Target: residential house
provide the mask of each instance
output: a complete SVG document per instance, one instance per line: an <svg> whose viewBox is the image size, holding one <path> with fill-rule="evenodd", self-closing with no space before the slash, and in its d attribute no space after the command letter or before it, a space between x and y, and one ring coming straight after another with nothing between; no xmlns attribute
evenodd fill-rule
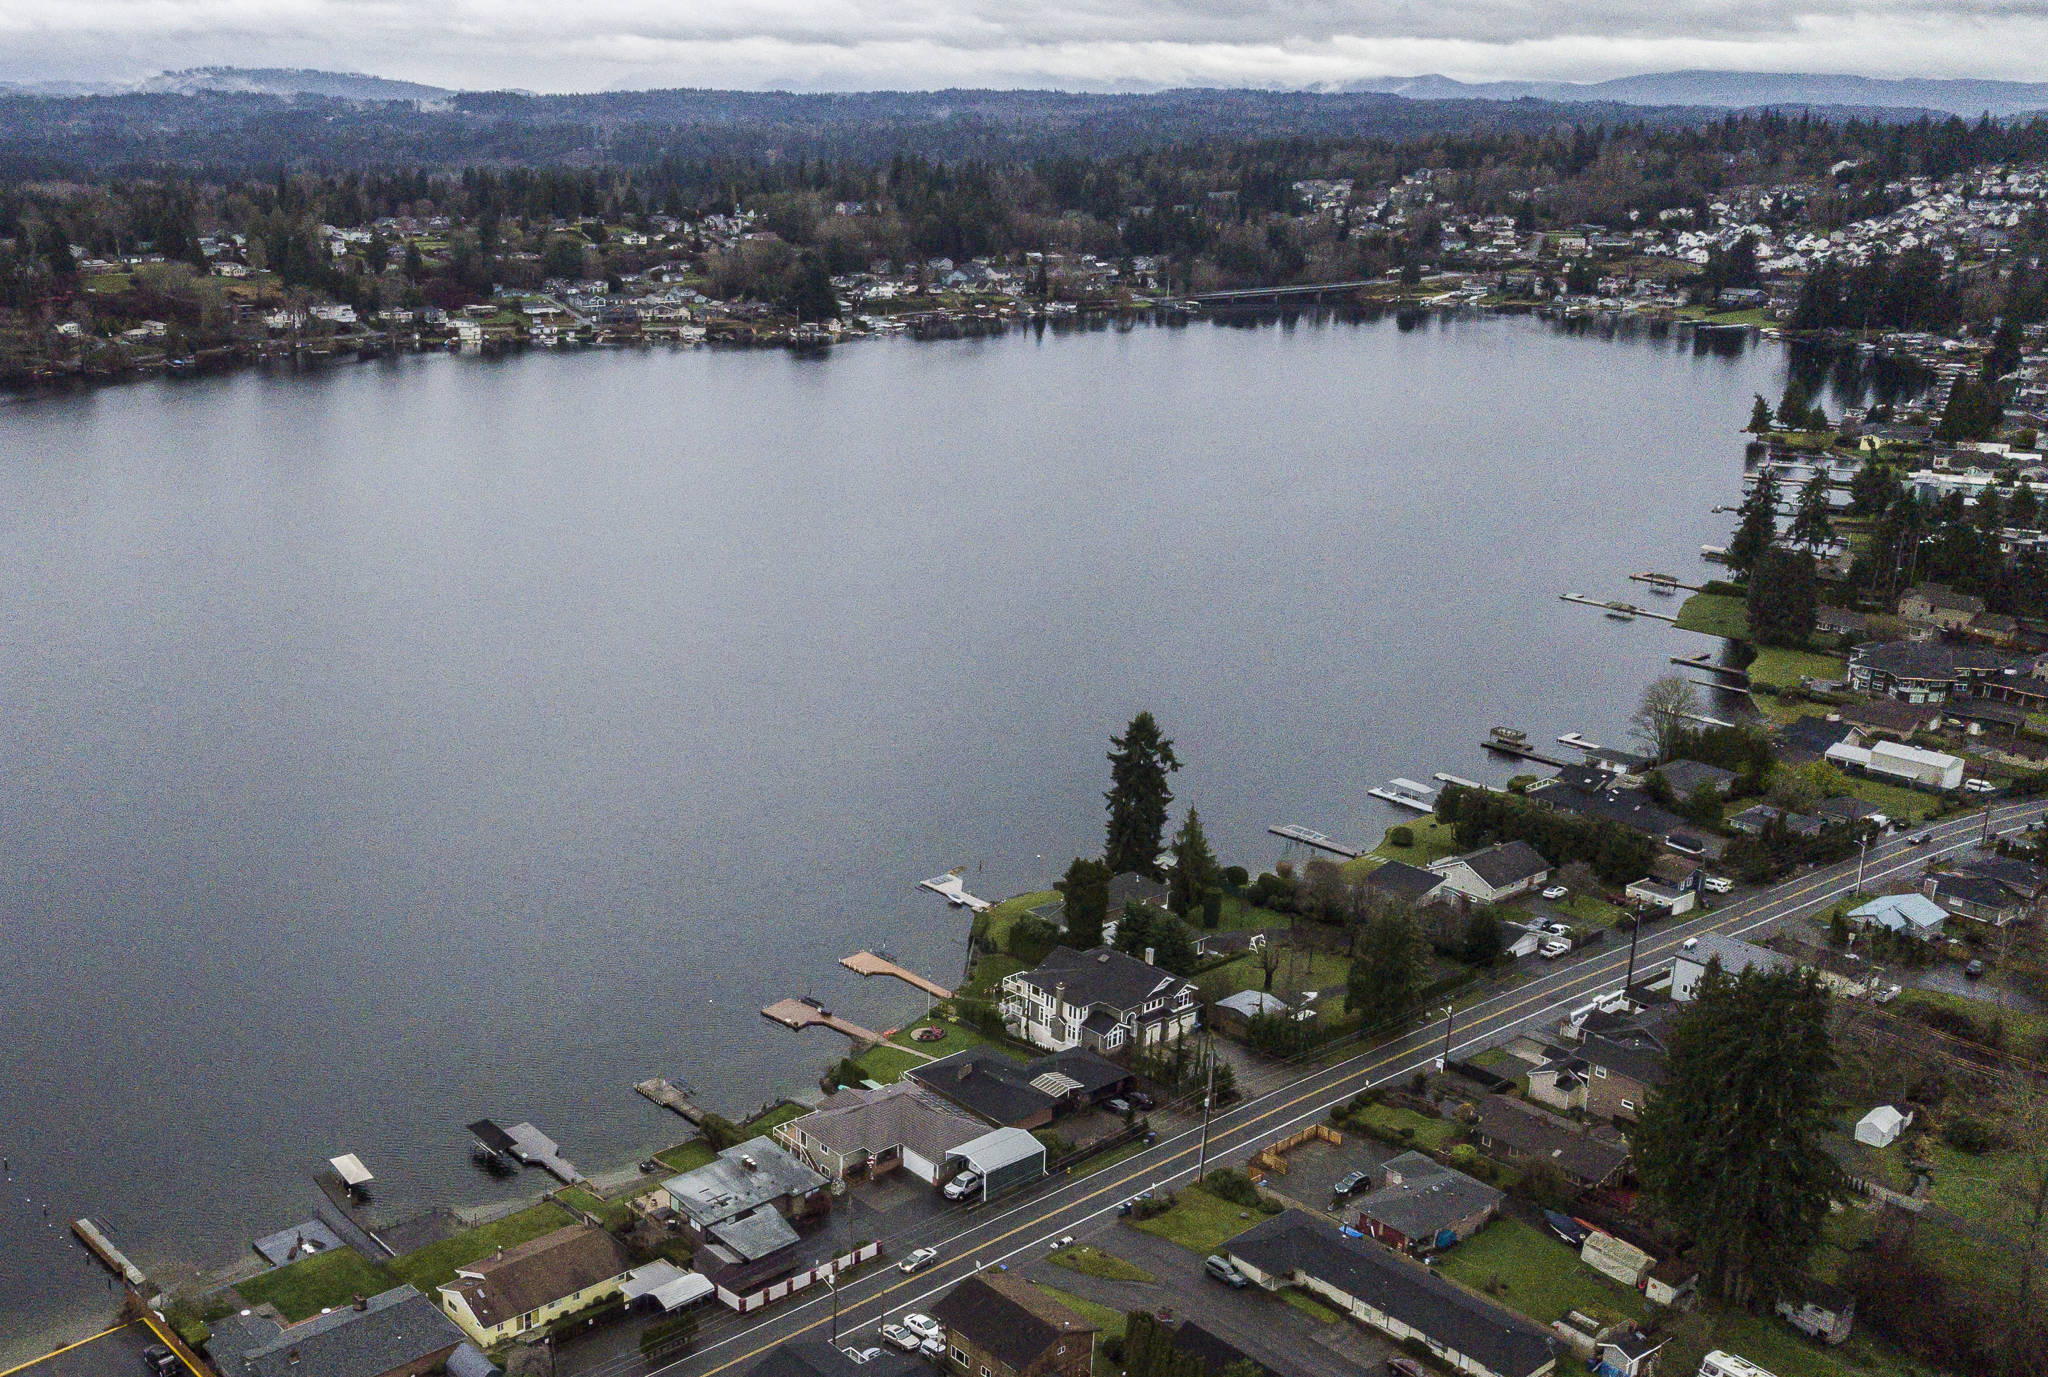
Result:
<svg viewBox="0 0 2048 1377"><path fill-rule="evenodd" d="M1496 1094L1485 1097L1477 1107L1476 1135L1481 1149L1512 1162L1541 1162L1549 1164L1576 1187L1596 1189L1619 1181L1630 1157L1625 1143L1596 1138L1570 1122L1509 1096Z"/></svg>
<svg viewBox="0 0 2048 1377"><path fill-rule="evenodd" d="M1551 1056L1535 1065L1528 1074L1527 1092L1531 1101L1562 1111L1583 1110L1586 1104L1587 1088L1591 1073L1591 1066L1578 1051L1555 1048Z"/></svg>
<svg viewBox="0 0 2048 1377"><path fill-rule="evenodd" d="M1662 778L1674 797L1681 800L1690 799L1703 788L1717 796L1726 797L1730 792L1736 777L1734 773L1723 768L1689 759L1678 759L1658 767L1655 773Z"/></svg>
<svg viewBox="0 0 2048 1377"><path fill-rule="evenodd" d="M1759 804L1746 809L1726 821L1730 830L1751 835L1762 835L1774 822L1788 834L1809 837L1819 835L1825 825L1820 818L1805 814L1789 812L1771 805ZM1839 747L1830 747L1830 756Z"/></svg>
<svg viewBox="0 0 2048 1377"><path fill-rule="evenodd" d="M205 1353L222 1377L415 1377L441 1369L456 1350L466 1345L464 1332L416 1288L406 1284L288 1326L262 1310L243 1311L212 1321Z"/></svg>
<svg viewBox="0 0 2048 1377"><path fill-rule="evenodd" d="M1897 1140L1905 1128L1910 1126L1914 1116L1911 1111L1901 1111L1894 1106L1887 1104L1875 1107L1858 1121L1853 1136L1858 1143L1877 1148L1888 1147Z"/></svg>
<svg viewBox="0 0 2048 1377"><path fill-rule="evenodd" d="M1976 854L1953 862L1950 868L1956 873L1991 880L2005 887L2017 897L2031 903L2038 903L2048 891L2048 869L2019 859L1991 854Z"/></svg>
<svg viewBox="0 0 2048 1377"><path fill-rule="evenodd" d="M1389 861L1367 872L1359 882L1362 888L1417 906L1434 901L1447 892L1447 880L1443 875L1398 861Z"/></svg>
<svg viewBox="0 0 2048 1377"><path fill-rule="evenodd" d="M1278 996L1259 990L1247 989L1218 1000L1211 1006L1210 1017L1217 1031L1236 1037L1244 1037L1251 1019L1261 1017L1279 1017L1292 1013L1291 1006Z"/></svg>
<svg viewBox="0 0 2048 1377"><path fill-rule="evenodd" d="M458 1268L454 1280L437 1288L442 1309L480 1347L487 1348L543 1327L557 1319L586 1308L619 1292L633 1266L622 1245L608 1231L576 1223Z"/></svg>
<svg viewBox="0 0 2048 1377"><path fill-rule="evenodd" d="M1607 1034L1588 1034L1581 1042L1579 1056L1586 1068L1582 1106L1589 1116L1608 1121L1637 1119L1651 1092L1665 1080L1667 1046L1660 1036L1644 1027Z"/></svg>
<svg viewBox="0 0 2048 1377"><path fill-rule="evenodd" d="M1854 773L1861 773L1913 787L1942 792L1952 792L1960 788L1964 778L1965 760L1952 754L1927 750L1882 739L1863 739L1859 730L1826 751L1826 759Z"/></svg>
<svg viewBox="0 0 2048 1377"><path fill-rule="evenodd" d="M1773 1309L1797 1330L1832 1346L1845 1342L1852 1330L1856 1304L1854 1294L1843 1287L1811 1277L1804 1277L1797 1280L1793 1295L1778 1297Z"/></svg>
<svg viewBox="0 0 2048 1377"><path fill-rule="evenodd" d="M1627 898L1641 904L1660 909L1673 916L1681 915L1693 910L1697 902L1697 888L1690 885L1681 887L1653 877L1646 876L1630 883L1624 891Z"/></svg>
<svg viewBox="0 0 2048 1377"><path fill-rule="evenodd" d="M1082 952L1061 946L1054 949L1038 968L1004 978L1001 1011L1007 1025L1022 1039L1054 1052L1079 1047L1102 1053L1154 1048L1178 1041L1197 1025L1198 1001L1195 984L1109 946Z"/></svg>
<svg viewBox="0 0 2048 1377"><path fill-rule="evenodd" d="M910 1069L905 1076L991 1125L1029 1129L1045 1127L1066 1114L1079 1111L1124 1094L1136 1084L1133 1072L1084 1049L1072 1049L1021 1063L992 1047L983 1046L962 1051Z"/></svg>
<svg viewBox="0 0 2048 1377"><path fill-rule="evenodd" d="M1914 704L1942 704L1952 696L1966 696L1982 683L1998 679L2007 664L2005 657L1988 649L1937 642L1896 641L1860 644L1851 650L1847 668L1847 684L1854 690Z"/></svg>
<svg viewBox="0 0 2048 1377"><path fill-rule="evenodd" d="M1134 872L1124 872L1112 877L1107 888L1107 912L1112 916L1120 914L1128 903L1136 903L1163 911L1169 910L1169 890L1166 884L1149 876Z"/></svg>
<svg viewBox="0 0 2048 1377"><path fill-rule="evenodd" d="M1532 786L1526 797L1534 803L1580 817L1609 822L1660 841L1686 826L1685 819L1662 807L1642 788L1612 787L1613 778L1595 770L1573 768L1559 771L1556 776Z"/></svg>
<svg viewBox="0 0 2048 1377"><path fill-rule="evenodd" d="M1941 935L1948 912L1938 903L1923 894L1907 893L1881 896L1849 910L1843 917L1852 926L1879 928L1897 934L1910 936L1929 942Z"/></svg>
<svg viewBox="0 0 2048 1377"><path fill-rule="evenodd" d="M1876 806L1848 794L1824 800L1814 806L1813 814L1826 826L1853 826L1865 824L1881 828L1889 822L1889 818Z"/></svg>
<svg viewBox="0 0 2048 1377"><path fill-rule="evenodd" d="M1356 1201L1359 1229L1389 1247L1414 1252L1445 1248L1474 1234L1496 1214L1504 1198L1502 1192L1419 1152L1406 1152L1385 1163L1383 1186Z"/></svg>
<svg viewBox="0 0 2048 1377"><path fill-rule="evenodd" d="M1461 856L1447 858L1429 864L1429 870L1440 876L1448 889L1478 902L1497 903L1539 889L1548 879L1552 870L1550 863L1531 844L1515 839Z"/></svg>
<svg viewBox="0 0 2048 1377"><path fill-rule="evenodd" d="M1949 914L2000 927L2024 920L2032 914L2032 904L1995 880L1967 874L1935 874L1924 877L1921 891Z"/></svg>
<svg viewBox="0 0 2048 1377"><path fill-rule="evenodd" d="M966 1279L930 1307L930 1314L943 1326L950 1369L974 1377L1090 1377L1099 1327L1017 1275L984 1271Z"/></svg>
<svg viewBox="0 0 2048 1377"><path fill-rule="evenodd" d="M1330 1222L1292 1208L1262 1222L1224 1244L1225 1255L1252 1282L1269 1291L1295 1285L1399 1342L1414 1339L1446 1366L1469 1377L1543 1377L1556 1369L1560 1343L1550 1333L1486 1298L1443 1279L1419 1263L1363 1239L1348 1237Z"/></svg>
<svg viewBox="0 0 2048 1377"><path fill-rule="evenodd" d="M773 1136L830 1181L879 1176L898 1168L931 1185L940 1184L948 1152L986 1132L987 1125L913 1081L904 1080L873 1090L858 1088L841 1090L825 1098L815 1110L774 1128Z"/></svg>
<svg viewBox="0 0 2048 1377"><path fill-rule="evenodd" d="M1885 738L1908 743L1916 733L1938 729L1943 713L1941 706L1925 703L1913 703L1891 698L1879 698L1867 702L1845 705L1831 716L1858 729L1863 739Z"/></svg>
<svg viewBox="0 0 2048 1377"><path fill-rule="evenodd" d="M1898 615L1903 619L1948 630L1961 630L1967 628L1975 618L1986 609L1983 599L1958 592L1944 584L1929 583L1915 586L1900 597L1897 606Z"/></svg>
<svg viewBox="0 0 2048 1377"><path fill-rule="evenodd" d="M1768 974L1796 969L1796 963L1781 954L1745 941L1719 933L1709 933L1700 937L1695 945L1678 953L1673 962L1670 996L1675 1003L1688 1003L1694 998L1698 985L1710 968L1716 967L1733 977L1753 968Z"/></svg>
<svg viewBox="0 0 2048 1377"><path fill-rule="evenodd" d="M877 1356L863 1359L850 1356L850 1349L836 1346L823 1339L789 1339L771 1349L746 1369L744 1377L929 1377L930 1368L917 1356L886 1348L875 1350Z"/></svg>
<svg viewBox="0 0 2048 1377"><path fill-rule="evenodd" d="M764 1135L723 1150L713 1162L663 1181L662 1192L695 1244L694 1267L721 1285L740 1293L796 1269L799 1235L791 1222L830 1211L829 1182L825 1176L777 1142Z"/></svg>

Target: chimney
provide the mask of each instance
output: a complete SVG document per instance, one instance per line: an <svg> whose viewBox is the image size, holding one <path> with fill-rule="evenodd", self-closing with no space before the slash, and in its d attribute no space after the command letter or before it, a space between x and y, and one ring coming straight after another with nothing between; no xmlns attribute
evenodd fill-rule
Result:
<svg viewBox="0 0 2048 1377"><path fill-rule="evenodd" d="M363 1293L357 1293L354 1297L354 1309L359 1312L366 1312L369 1308L368 1298Z"/></svg>

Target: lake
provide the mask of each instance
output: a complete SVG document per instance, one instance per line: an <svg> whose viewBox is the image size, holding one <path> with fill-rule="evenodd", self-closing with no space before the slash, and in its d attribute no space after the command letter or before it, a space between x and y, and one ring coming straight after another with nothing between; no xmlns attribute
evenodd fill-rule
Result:
<svg viewBox="0 0 2048 1377"><path fill-rule="evenodd" d="M1312 319L862 343L819 357L705 350L403 358L322 373L152 383L0 406L0 990L9 1036L0 1067L0 1312L18 1358L99 1318L111 1295L63 1225L90 1212L146 1266L228 1263L256 1236L311 1217L314 1169L339 1151L363 1155L392 1208L505 1195L468 1163L466 1121L533 1119L588 1171L629 1163L684 1129L630 1090L652 1074L685 1080L734 1115L813 1080L844 1042L766 1024L762 1004L809 993L867 1026L890 1027L922 1009L922 995L839 969L841 955L876 946L947 983L959 974L966 920L914 884L954 865L986 896L1041 887L1100 840L1107 740L1140 707L1156 712L1188 765L1174 780L1227 862L1270 866L1277 822L1370 841L1392 819L1367 788L1440 770L1498 778L1476 741L1493 724L1620 743L1642 686L1694 637L1559 601L1567 590L1647 602L1631 570L1698 571L1697 546L1726 537L1750 395L1783 386L1783 353L1674 332L1573 330L1529 319L1451 316L1414 321Z"/></svg>

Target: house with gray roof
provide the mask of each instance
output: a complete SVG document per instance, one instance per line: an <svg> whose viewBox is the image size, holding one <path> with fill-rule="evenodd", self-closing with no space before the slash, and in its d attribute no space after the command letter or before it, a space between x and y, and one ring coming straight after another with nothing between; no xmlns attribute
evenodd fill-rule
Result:
<svg viewBox="0 0 2048 1377"><path fill-rule="evenodd" d="M1073 1048L1021 1063L989 1045L968 1049L910 1069L905 1077L989 1124L1030 1129L1045 1127L1064 1115L1097 1105L1130 1089L1136 1082L1132 1072L1085 1049Z"/></svg>
<svg viewBox="0 0 2048 1377"><path fill-rule="evenodd" d="M1625 1143L1593 1136L1575 1124L1508 1095L1489 1095L1478 1104L1477 1137L1482 1149L1513 1162L1545 1162L1558 1171L1571 1183L1582 1188L1599 1188L1619 1180L1630 1157Z"/></svg>
<svg viewBox="0 0 2048 1377"><path fill-rule="evenodd" d="M1547 1331L1486 1298L1440 1278L1423 1265L1365 1239L1346 1237L1333 1223L1292 1208L1257 1225L1224 1244L1225 1255L1252 1282L1269 1291L1295 1285L1399 1342L1414 1339L1446 1366L1469 1377L1545 1377L1557 1367L1561 1343Z"/></svg>
<svg viewBox="0 0 2048 1377"><path fill-rule="evenodd" d="M1102 946L1084 952L1058 945L1035 970L1013 974L1003 979L1000 1009L1007 1026L1024 1040L1053 1052L1079 1047L1106 1054L1176 1043L1196 1026L1199 1011L1195 984L1112 947Z"/></svg>
<svg viewBox="0 0 2048 1377"><path fill-rule="evenodd" d="M1845 921L1856 926L1877 927L1896 934L1909 935L1926 942L1941 935L1948 913L1940 904L1923 894L1907 893L1881 896L1849 910L1844 916Z"/></svg>
<svg viewBox="0 0 2048 1377"><path fill-rule="evenodd" d="M453 1280L436 1288L442 1310L479 1346L486 1349L541 1328L619 1294L633 1267L621 1243L605 1230L582 1224L573 1224L458 1267Z"/></svg>
<svg viewBox="0 0 2048 1377"><path fill-rule="evenodd" d="M1731 977L1753 968L1767 974L1797 969L1797 963L1777 952L1721 933L1707 933L1688 949L1679 951L1673 962L1670 997L1674 1003L1688 1003L1694 998L1699 984L1710 967L1717 967Z"/></svg>
<svg viewBox="0 0 2048 1377"><path fill-rule="evenodd" d="M1413 1252L1446 1248L1476 1233L1496 1214L1504 1197L1500 1191L1419 1152L1407 1152L1392 1159L1385 1164L1384 1185L1356 1201L1358 1229L1387 1246Z"/></svg>
<svg viewBox="0 0 2048 1377"><path fill-rule="evenodd" d="M1445 890L1447 881L1443 875L1398 861L1389 861L1365 873L1358 883L1363 888L1409 904L1420 905L1439 897Z"/></svg>
<svg viewBox="0 0 2048 1377"><path fill-rule="evenodd" d="M1851 650L1846 677L1851 689L1914 704L1940 704L1955 695L1969 694L1978 683L1998 678L2010 662L2006 656L1982 648L1935 641L1895 641L1857 645Z"/></svg>
<svg viewBox="0 0 2048 1377"><path fill-rule="evenodd" d="M1735 773L1722 768L1690 759L1677 759L1658 767L1655 772L1670 789L1674 797L1681 800L1690 799L1703 787L1716 795L1725 797L1730 791L1735 779Z"/></svg>
<svg viewBox="0 0 2048 1377"><path fill-rule="evenodd" d="M404 1285L289 1326L263 1311L229 1315L213 1322L205 1352L222 1377L403 1377L436 1369L467 1342L461 1329L413 1286Z"/></svg>
<svg viewBox="0 0 2048 1377"><path fill-rule="evenodd" d="M832 1181L879 1176L898 1168L933 1186L941 1183L948 1152L986 1132L987 1125L914 1081L905 1079L878 1089L848 1088L828 1096L814 1111L775 1127L772 1135L800 1158Z"/></svg>
<svg viewBox="0 0 2048 1377"><path fill-rule="evenodd" d="M2000 927L2021 921L2032 914L2033 905L1996 880L1973 874L1930 874L1922 880L1922 892L1951 914Z"/></svg>
<svg viewBox="0 0 2048 1377"><path fill-rule="evenodd" d="M763 1135L723 1150L711 1163L665 1180L661 1186L668 1203L695 1237L709 1238L713 1229L764 1208L782 1217L805 1217L829 1209L829 1184L826 1177L780 1144Z"/></svg>
<svg viewBox="0 0 2048 1377"><path fill-rule="evenodd" d="M1462 856L1450 857L1431 863L1429 870L1442 878L1445 887L1477 902L1496 903L1530 892L1542 886L1551 875L1552 865L1529 843L1518 839L1494 845Z"/></svg>

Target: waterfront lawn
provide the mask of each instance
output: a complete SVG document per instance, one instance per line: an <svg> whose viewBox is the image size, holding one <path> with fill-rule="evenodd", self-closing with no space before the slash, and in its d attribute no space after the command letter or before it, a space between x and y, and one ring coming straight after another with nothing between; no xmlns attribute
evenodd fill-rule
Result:
<svg viewBox="0 0 2048 1377"><path fill-rule="evenodd" d="M1699 593L1691 596L1681 605L1676 624L1679 629L1735 640L1745 640L1748 635L1746 599L1721 594Z"/></svg>
<svg viewBox="0 0 2048 1377"><path fill-rule="evenodd" d="M717 1157L715 1150L701 1139L695 1139L656 1154L655 1158L678 1175L708 1164Z"/></svg>
<svg viewBox="0 0 2048 1377"><path fill-rule="evenodd" d="M1667 1345L1660 1357L1659 1370L1675 1374L1696 1372L1706 1353L1717 1348L1739 1354L1778 1377L1912 1377L1921 1370L1908 1359L1871 1341L1859 1327L1840 1348L1830 1349L1807 1341L1782 1321L1732 1308L1724 1310L1703 1306L1689 1313L1667 1312Z"/></svg>
<svg viewBox="0 0 2048 1377"><path fill-rule="evenodd" d="M1027 964L1018 958L1001 953L982 955L976 962L972 979L958 989L959 996L994 1001L1003 979L1009 975L1028 969Z"/></svg>
<svg viewBox="0 0 2048 1377"><path fill-rule="evenodd" d="M913 1067L925 1064L930 1058L885 1042L872 1047L855 1059L856 1063L867 1077L883 1084L892 1083Z"/></svg>
<svg viewBox="0 0 2048 1377"><path fill-rule="evenodd" d="M1056 891L1048 890L1014 896L992 906L976 917L973 926L975 932L990 941L998 950L1007 951L1009 933L1012 926L1032 909L1060 899L1061 895Z"/></svg>
<svg viewBox="0 0 2048 1377"><path fill-rule="evenodd" d="M1846 660L1838 655L1779 647L1760 647L1756 659L1747 667L1752 686L1787 691L1797 690L1802 677L1824 680L1840 680L1845 673Z"/></svg>
<svg viewBox="0 0 2048 1377"><path fill-rule="evenodd" d="M1426 867L1430 862L1459 853L1454 826L1433 816L1425 815L1396 824L1389 828L1390 835L1394 827L1405 827L1413 833L1413 844L1405 847L1396 845L1390 840L1383 840L1380 845L1366 855L1346 864L1345 871L1353 873L1363 873L1389 860L1398 860L1415 867Z"/></svg>
<svg viewBox="0 0 2048 1377"><path fill-rule="evenodd" d="M1229 1239L1251 1228L1266 1216L1222 1200L1197 1187L1190 1186L1178 1192L1174 1207L1164 1213L1134 1223L1137 1228L1204 1255L1214 1253Z"/></svg>
<svg viewBox="0 0 2048 1377"><path fill-rule="evenodd" d="M921 1018L891 1034L886 1040L890 1044L936 1058L988 1044L991 1040L977 1029L939 1017ZM919 1041L910 1036L915 1030L932 1025L943 1030L946 1036L936 1041Z"/></svg>
<svg viewBox="0 0 2048 1377"><path fill-rule="evenodd" d="M575 1222L574 1216L550 1200L413 1251L385 1264L396 1280L409 1283L426 1295L432 1295L436 1287L453 1280L457 1268L489 1255L500 1248L510 1248Z"/></svg>
<svg viewBox="0 0 2048 1377"><path fill-rule="evenodd" d="M1517 1218L1499 1218L1471 1237L1438 1255L1436 1267L1440 1273L1486 1295L1546 1326L1574 1309L1594 1315L1619 1314L1639 1321L1646 1317L1645 1303L1640 1294L1613 1282L1583 1263L1570 1247Z"/></svg>
<svg viewBox="0 0 2048 1377"><path fill-rule="evenodd" d="M622 1228L631 1217L632 1209L629 1202L632 1196L658 1189L658 1183L649 1183L643 1188L617 1200L610 1200L585 1187L569 1187L557 1192L555 1198L568 1208L596 1217L606 1229L615 1230Z"/></svg>
<svg viewBox="0 0 2048 1377"><path fill-rule="evenodd" d="M1052 1253L1049 1260L1054 1264L1082 1274L1113 1280L1150 1283L1156 1280L1151 1273L1125 1259L1089 1245L1078 1245L1060 1249Z"/></svg>
<svg viewBox="0 0 2048 1377"><path fill-rule="evenodd" d="M371 1264L350 1248L342 1247L282 1267L236 1284L234 1288L251 1307L268 1302L276 1306L287 1322L294 1322L319 1313L323 1308L348 1306L356 1295L376 1295L396 1284L385 1268Z"/></svg>

